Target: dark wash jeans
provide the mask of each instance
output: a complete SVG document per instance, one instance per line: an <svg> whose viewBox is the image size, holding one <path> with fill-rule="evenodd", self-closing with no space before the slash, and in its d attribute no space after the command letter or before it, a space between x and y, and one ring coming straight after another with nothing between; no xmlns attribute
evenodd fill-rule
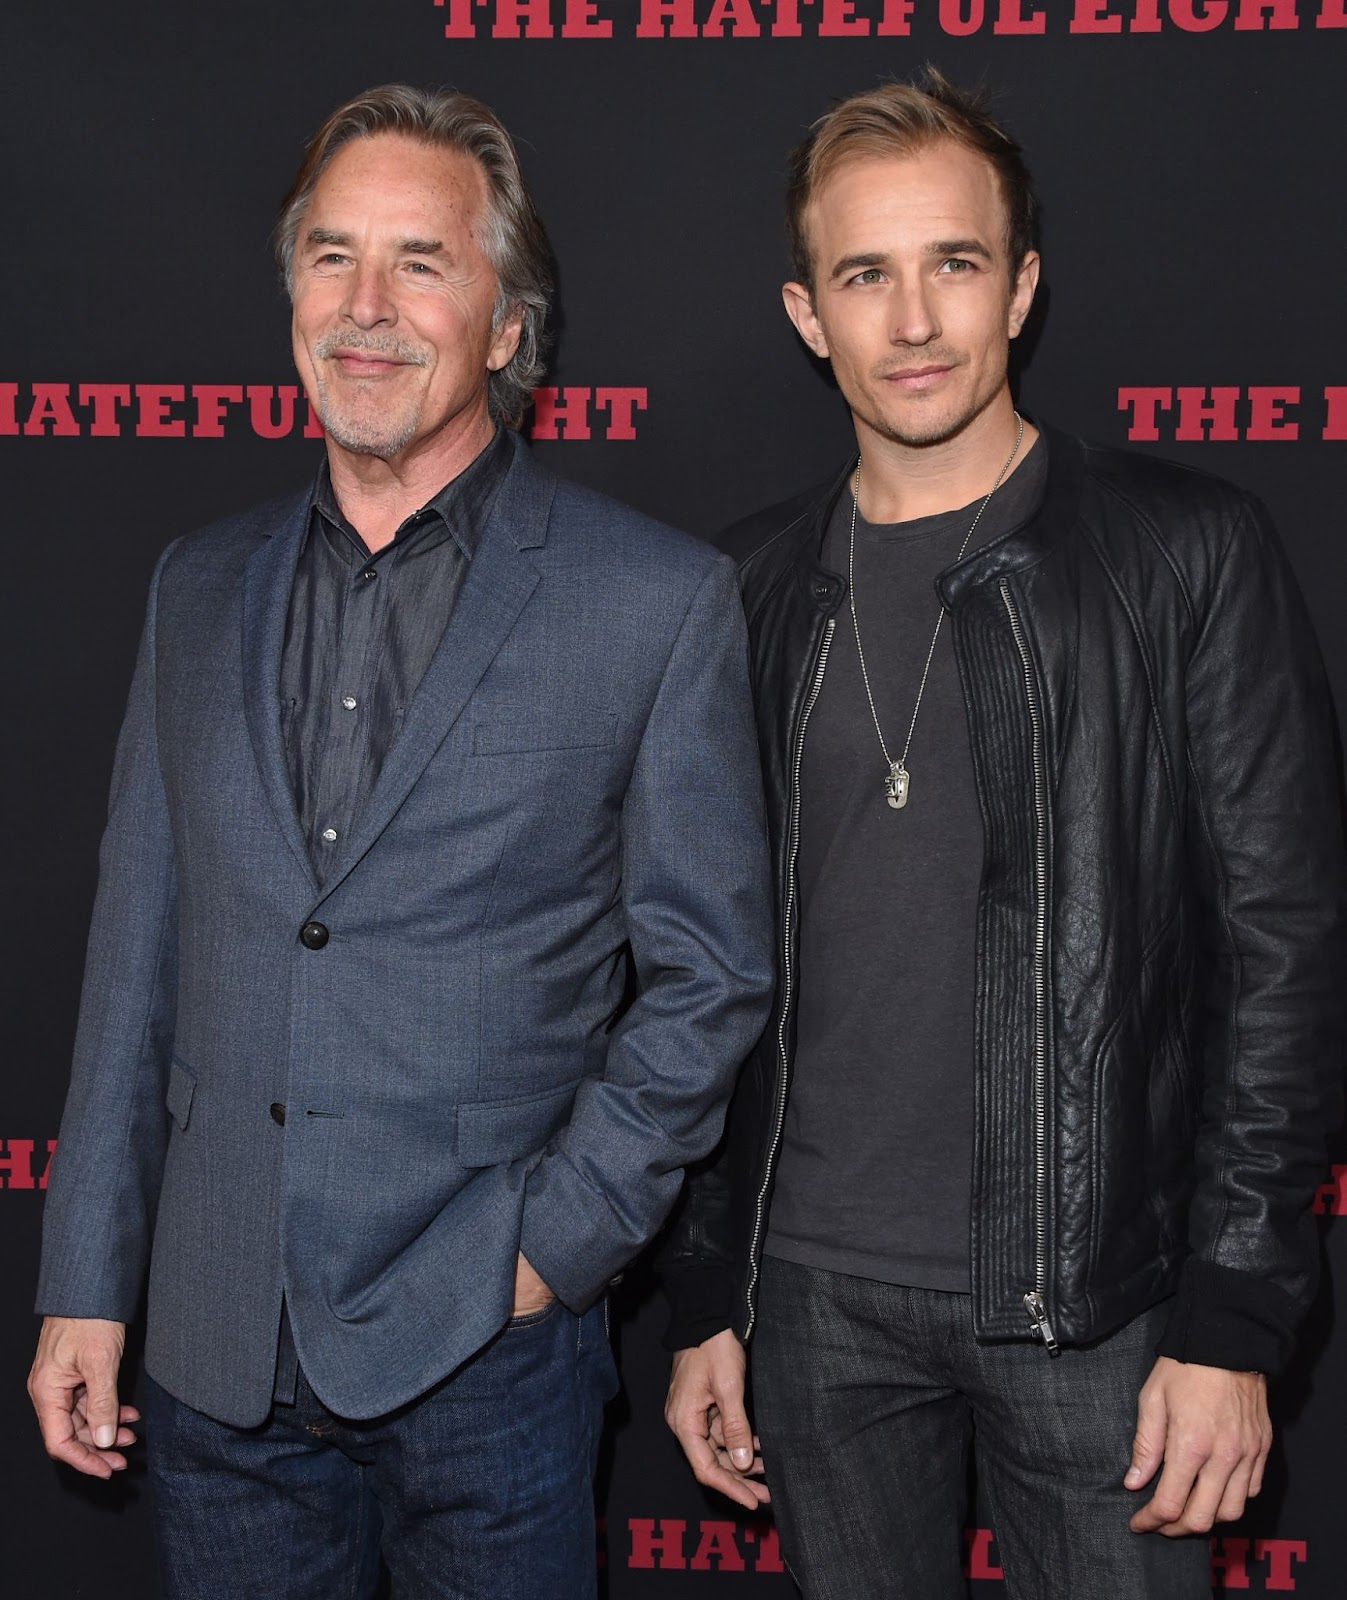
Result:
<svg viewBox="0 0 1347 1600"><path fill-rule="evenodd" d="M513 1321L492 1343L418 1401L366 1423L342 1420L323 1407L301 1373L294 1406L277 1404L259 1429L235 1429L196 1412L147 1379L144 1413L157 1543L165 1600L362 1600L376 1591L381 1551L391 1571L395 1600L591 1600L596 1587L593 1476L604 1403L617 1389L602 1302L580 1318L555 1301L541 1312Z"/></svg>
<svg viewBox="0 0 1347 1600"><path fill-rule="evenodd" d="M1127 1521L1152 1492L1124 1490L1140 1388L1148 1375L1167 1308L1152 1309L1103 1341L1050 1358L1040 1343L977 1343L967 1295L900 1287L765 1258L751 1362L756 1421L786 1562L808 1600L959 1600L969 1592L962 1571L967 1451L970 1445L992 1510L1008 1600L1210 1600L1209 1540L1133 1534Z"/></svg>

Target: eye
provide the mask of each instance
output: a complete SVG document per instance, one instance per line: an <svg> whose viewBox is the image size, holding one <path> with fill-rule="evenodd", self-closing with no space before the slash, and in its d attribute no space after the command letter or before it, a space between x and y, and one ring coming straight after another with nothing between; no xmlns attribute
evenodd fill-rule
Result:
<svg viewBox="0 0 1347 1600"><path fill-rule="evenodd" d="M429 276L434 274L434 270L427 262L413 260L405 263L406 268L411 274Z"/></svg>
<svg viewBox="0 0 1347 1600"><path fill-rule="evenodd" d="M939 270L951 275L959 275L977 270L975 263L967 258L949 258L942 262Z"/></svg>
<svg viewBox="0 0 1347 1600"><path fill-rule="evenodd" d="M883 282L883 274L880 268L874 267L864 269L855 275L850 281L855 284L863 285L875 285Z"/></svg>

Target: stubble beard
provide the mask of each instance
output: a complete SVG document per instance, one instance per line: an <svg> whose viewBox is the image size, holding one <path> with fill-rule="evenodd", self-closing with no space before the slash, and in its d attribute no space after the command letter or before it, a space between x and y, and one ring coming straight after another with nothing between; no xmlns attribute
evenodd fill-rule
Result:
<svg viewBox="0 0 1347 1600"><path fill-rule="evenodd" d="M339 335L326 335L314 345L315 385L314 407L329 438L347 452L387 459L397 456L413 442L420 429L422 406L419 396L409 396L402 402L400 415L389 415L375 380L353 380L359 387L351 398L334 392L335 387L326 380L322 363L342 351L391 356L410 366L426 366L426 356L416 345L393 334L368 333L353 335L349 330Z"/></svg>
<svg viewBox="0 0 1347 1600"><path fill-rule="evenodd" d="M340 447L350 453L388 459L398 455L412 443L419 431L421 409L418 403L409 403L401 417L394 419L385 414L373 414L374 396L367 397L372 414L363 414L345 407L332 396L326 384L319 378L314 408L328 436Z"/></svg>
<svg viewBox="0 0 1347 1600"><path fill-rule="evenodd" d="M953 414L946 412L923 419L918 415L906 423L897 423L872 404L868 394L860 396L861 404L852 406L853 412L871 431L886 441L910 449L930 448L944 444L957 437L991 406L1001 392L1005 376L985 394L974 395Z"/></svg>

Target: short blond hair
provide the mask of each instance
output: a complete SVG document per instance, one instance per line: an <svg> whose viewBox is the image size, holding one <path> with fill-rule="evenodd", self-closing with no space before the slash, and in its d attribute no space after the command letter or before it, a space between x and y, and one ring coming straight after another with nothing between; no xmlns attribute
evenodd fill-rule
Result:
<svg viewBox="0 0 1347 1600"><path fill-rule="evenodd" d="M1012 277L1034 245L1037 208L1030 177L1019 144L988 115L986 94L961 91L933 67L927 66L913 83L888 83L841 101L815 123L791 156L786 197L787 241L795 278L813 292L814 265L806 227L806 211L824 182L842 161L859 157L909 157L942 140L952 140L988 160L996 172L1006 212L1006 244Z"/></svg>

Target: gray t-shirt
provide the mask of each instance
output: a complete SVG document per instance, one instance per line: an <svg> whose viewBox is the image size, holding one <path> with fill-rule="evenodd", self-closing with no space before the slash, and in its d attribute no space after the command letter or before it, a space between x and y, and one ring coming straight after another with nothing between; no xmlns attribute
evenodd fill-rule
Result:
<svg viewBox="0 0 1347 1600"><path fill-rule="evenodd" d="M789 1261L915 1287L967 1292L969 1285L969 1197L974 1119L974 945L983 840L966 720L948 618L942 627L907 760L911 788L905 809L890 809L883 792L887 768L867 701L849 606L843 601L820 694L808 725L800 774L798 1045L765 1250ZM861 638L878 716L894 760L902 751L940 604L933 579L954 560L980 502L957 511L886 526L857 519L855 571ZM1040 439L989 503L972 539L975 548L1024 523L1039 506L1046 481L1047 449ZM846 574L851 496L843 492L824 540L823 565Z"/></svg>

